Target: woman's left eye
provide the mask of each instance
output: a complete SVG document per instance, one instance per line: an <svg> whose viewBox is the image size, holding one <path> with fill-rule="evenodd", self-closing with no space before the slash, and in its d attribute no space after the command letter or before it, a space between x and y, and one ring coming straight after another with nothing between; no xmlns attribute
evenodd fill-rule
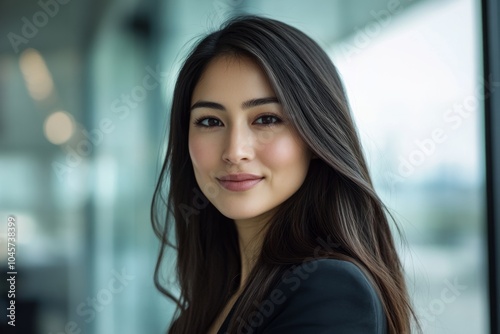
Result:
<svg viewBox="0 0 500 334"><path fill-rule="evenodd" d="M264 115L257 118L258 119L254 122L257 124L266 125L274 125L282 122L282 120L280 118L273 115Z"/></svg>

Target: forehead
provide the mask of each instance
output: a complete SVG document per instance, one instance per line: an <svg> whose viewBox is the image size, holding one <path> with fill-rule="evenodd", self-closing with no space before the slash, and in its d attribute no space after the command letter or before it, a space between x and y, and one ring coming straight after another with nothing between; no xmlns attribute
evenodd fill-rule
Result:
<svg viewBox="0 0 500 334"><path fill-rule="evenodd" d="M196 85L192 95L192 103L201 99L205 100L230 99L237 99L241 100L254 98L275 96L275 93L266 74L255 60L247 56L241 56L227 55L217 57L209 62Z"/></svg>

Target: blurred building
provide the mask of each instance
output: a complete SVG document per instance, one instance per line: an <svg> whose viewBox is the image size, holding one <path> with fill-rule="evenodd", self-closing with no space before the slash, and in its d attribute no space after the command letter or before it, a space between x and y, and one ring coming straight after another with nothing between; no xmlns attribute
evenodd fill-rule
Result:
<svg viewBox="0 0 500 334"><path fill-rule="evenodd" d="M408 241L401 249L411 293L426 333L490 333L486 203L484 101L494 88L484 84L481 3L473 0L324 0L312 2L283 0L91 1L45 0L35 1L3 1L0 5L0 164L0 268L7 273L7 216L14 215L17 222L17 318L25 333L62 333L80 330L84 333L163 333L167 327L174 306L155 289L152 276L159 246L150 225L149 208L165 144L172 87L182 60L195 38L214 28L230 16L247 13L267 15L296 26L317 40L329 53L343 77L377 189L392 210ZM0 309L7 308L6 282L1 282ZM457 287L453 300L441 297L450 284ZM0 326L7 326L6 319L0 311Z"/></svg>

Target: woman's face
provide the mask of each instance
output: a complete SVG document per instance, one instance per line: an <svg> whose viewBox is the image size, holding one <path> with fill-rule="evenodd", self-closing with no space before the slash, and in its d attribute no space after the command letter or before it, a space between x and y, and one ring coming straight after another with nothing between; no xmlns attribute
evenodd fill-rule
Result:
<svg viewBox="0 0 500 334"><path fill-rule="evenodd" d="M196 180L203 193L224 216L236 220L242 220L266 218L282 203L297 191L305 179L311 157L310 151L286 119L281 106L265 74L255 62L248 57L221 56L210 62L194 89L192 96L189 131L189 152L193 166Z"/></svg>

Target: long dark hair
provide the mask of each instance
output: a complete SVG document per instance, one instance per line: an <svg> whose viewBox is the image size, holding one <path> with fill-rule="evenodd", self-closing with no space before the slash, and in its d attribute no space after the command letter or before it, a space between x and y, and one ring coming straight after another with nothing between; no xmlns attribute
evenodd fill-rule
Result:
<svg viewBox="0 0 500 334"><path fill-rule="evenodd" d="M282 203L269 223L258 259L250 274L229 326L229 333L237 332L238 325L234 319L247 319L269 292L287 268L314 256L342 259L356 264L371 280L381 299L387 319L388 331L392 334L409 333L414 315L407 291L402 266L396 251L388 219L391 215L374 190L343 87L335 66L319 45L299 30L276 20L254 16L244 16L231 19L219 30L209 34L198 42L185 60L176 82L172 104L168 145L165 159L153 198L151 213L154 230L162 244L155 272L155 283L158 289L177 304L176 319L168 333L205 333L238 287L241 267L237 232L233 221L220 213L202 192L196 182L188 148L189 110L193 90L208 63L220 55L249 56L259 64L267 75L285 114L317 159L312 159L304 183L289 199ZM167 246L177 251L176 273L181 295L177 298L161 281L161 270ZM337 247L318 250L318 241L328 239Z"/></svg>

